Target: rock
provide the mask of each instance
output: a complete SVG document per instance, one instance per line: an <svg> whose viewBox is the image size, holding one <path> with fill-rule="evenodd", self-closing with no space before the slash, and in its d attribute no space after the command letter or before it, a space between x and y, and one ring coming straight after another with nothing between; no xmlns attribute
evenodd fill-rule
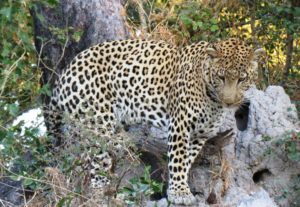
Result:
<svg viewBox="0 0 300 207"><path fill-rule="evenodd" d="M24 193L22 189L22 185L21 181L14 181L8 178L2 178L4 179L0 179L0 203L0 207L11 207L22 206L24 202L24 197L25 191Z"/></svg>
<svg viewBox="0 0 300 207"><path fill-rule="evenodd" d="M236 188L232 188L229 190L224 198L222 205L224 206L233 207L277 207L277 205L265 190L261 188L258 188L257 191L248 192L244 189L239 187L234 187Z"/></svg>
<svg viewBox="0 0 300 207"><path fill-rule="evenodd" d="M166 198L162 198L164 199L160 199L159 201L149 201L146 203L146 207L155 207L153 206L158 207L167 207L169 206L168 202Z"/></svg>
<svg viewBox="0 0 300 207"><path fill-rule="evenodd" d="M265 190L261 189L260 191L251 193L252 194L247 195L242 197L237 205L237 207L278 207L270 197L269 195Z"/></svg>
<svg viewBox="0 0 300 207"><path fill-rule="evenodd" d="M192 191L196 196L199 202L198 206L225 207L282 207L291 206L292 203L300 204L293 186L295 185L294 178L300 177L300 163L289 160L284 149L279 148L274 144L284 136L287 131L299 131L299 122L296 109L282 87L278 86L270 86L264 91L253 88L248 90L246 96L249 100L238 112L228 111L224 124L220 128L220 133L231 128L234 134L231 139L227 138L225 143L222 138L218 138L206 145L200 157L196 161L191 170L189 183ZM156 137L157 132L151 137ZM273 154L267 154L271 150ZM148 204L150 207L154 202ZM286 190L290 193L285 194Z"/></svg>
<svg viewBox="0 0 300 207"><path fill-rule="evenodd" d="M293 187L295 178L299 177L300 163L289 160L284 149L280 148L276 144L285 137L287 132L292 131L299 131L299 122L296 109L282 87L278 86L269 86L265 92L252 88L247 92L247 96L250 100L248 122L247 129L243 131L239 131L235 140L235 149L236 157L234 163L237 172L233 173L237 184L245 189L251 189L262 186L270 196L276 201L279 206L289 206L297 199L297 195ZM289 193L284 195L287 190Z"/></svg>
<svg viewBox="0 0 300 207"><path fill-rule="evenodd" d="M12 125L15 126L19 124L21 122L25 123L21 125L21 135L24 135L26 128L34 128L38 129L38 135L41 136L45 136L47 131L46 128L43 115L42 116L42 112L41 108L33 108L23 113L14 120Z"/></svg>
<svg viewBox="0 0 300 207"><path fill-rule="evenodd" d="M247 130L240 132L241 134L238 135L238 140L240 136L242 139L243 145L248 145L249 143L254 141L253 138L256 137L261 140L261 138L257 135L261 135L273 137L277 137L281 135L285 132L299 128L297 113L295 106L291 102L287 94L285 93L283 88L279 86L269 86L265 92L252 88L246 92L246 97L251 100L251 103L249 109L250 110Z"/></svg>

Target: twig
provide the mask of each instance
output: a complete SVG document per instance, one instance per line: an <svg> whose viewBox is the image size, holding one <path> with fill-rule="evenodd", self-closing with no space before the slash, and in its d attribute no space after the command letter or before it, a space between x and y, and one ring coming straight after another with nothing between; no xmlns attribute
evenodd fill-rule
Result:
<svg viewBox="0 0 300 207"><path fill-rule="evenodd" d="M0 95L1 97L3 93L5 88L6 83L11 73L15 70L16 66L20 60L22 60L26 53L26 51L24 51L22 55L11 65L7 71L8 71L5 75L1 88Z"/></svg>
<svg viewBox="0 0 300 207"><path fill-rule="evenodd" d="M31 197L29 201L25 202L25 206L28 206L29 207L28 204L33 201L36 196L36 194L38 193L34 192L34 195ZM24 200L26 200L25 195L24 196Z"/></svg>
<svg viewBox="0 0 300 207"><path fill-rule="evenodd" d="M0 199L0 203L4 206L9 207L5 204L9 204L11 207L16 206L14 204L8 201Z"/></svg>
<svg viewBox="0 0 300 207"><path fill-rule="evenodd" d="M130 167L128 167L122 174L120 178L119 178L117 183L115 187L116 193L114 197L116 198L118 190L122 180L126 174L128 171L129 173Z"/></svg>
<svg viewBox="0 0 300 207"><path fill-rule="evenodd" d="M22 190L22 188L19 188L8 184L1 181L0 180L0 184L1 184L8 187L12 188L16 190ZM1 176L1 178L10 178L10 176ZM27 191L32 192L34 191L29 191L29 190Z"/></svg>
<svg viewBox="0 0 300 207"><path fill-rule="evenodd" d="M67 44L69 41L69 37L67 36L63 49L62 53L60 57L55 66L56 69L57 67L60 63L64 57L66 46L67 48Z"/></svg>
<svg viewBox="0 0 300 207"><path fill-rule="evenodd" d="M45 45L42 40L40 52L36 55L38 55L37 65L37 68L39 68L41 60L42 60L41 56L43 51L44 46L45 46L51 41L50 40L46 41Z"/></svg>

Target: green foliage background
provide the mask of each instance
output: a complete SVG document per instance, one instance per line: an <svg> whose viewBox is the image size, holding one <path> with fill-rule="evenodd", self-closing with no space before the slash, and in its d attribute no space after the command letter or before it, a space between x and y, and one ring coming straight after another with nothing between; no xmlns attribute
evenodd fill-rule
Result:
<svg viewBox="0 0 300 207"><path fill-rule="evenodd" d="M40 86L40 78L41 72L39 71L37 58L39 54L36 52L33 41L33 27L32 18L29 11L35 9L36 2L42 3L49 7L52 7L56 5L56 0L41 1L29 0L2 0L0 3L0 70L0 125L2 126L8 123L18 114L29 108L34 107L39 95L45 91Z"/></svg>

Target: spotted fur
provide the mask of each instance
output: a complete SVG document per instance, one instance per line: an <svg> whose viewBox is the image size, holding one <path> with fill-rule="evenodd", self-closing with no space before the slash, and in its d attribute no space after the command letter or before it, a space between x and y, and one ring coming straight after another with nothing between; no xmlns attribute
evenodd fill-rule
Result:
<svg viewBox="0 0 300 207"><path fill-rule="evenodd" d="M169 183L168 190L168 198L172 203L189 205L195 202L195 197L191 194L188 184L188 173L194 161L207 139L215 136L222 121L225 107L239 106L243 100L243 93L255 81L257 68L256 57L259 52L255 52L243 42L236 39L230 39L211 44L203 41L182 48L178 48L161 41L133 40L128 40L108 42L94 46L78 54L70 64L63 72L55 83L49 107L50 111L46 115L50 132L59 133L63 113L67 113L78 119L89 117L89 127L99 131L101 126L109 131L114 132L117 126L122 124L147 123L157 127L167 128L168 132Z"/></svg>

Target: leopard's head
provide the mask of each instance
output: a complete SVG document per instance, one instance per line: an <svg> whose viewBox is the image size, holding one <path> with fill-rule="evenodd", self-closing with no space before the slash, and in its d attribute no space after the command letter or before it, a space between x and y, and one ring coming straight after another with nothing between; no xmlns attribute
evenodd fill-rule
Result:
<svg viewBox="0 0 300 207"><path fill-rule="evenodd" d="M251 47L249 47L243 42L237 39L232 38L226 40L215 43L208 46L206 50L208 56L207 71L205 77L208 87L208 89L216 99L226 106L238 106L243 102L244 98L244 93L250 86L254 84L258 74L257 69L258 65L257 61L262 54L264 54L264 49L258 49L254 51Z"/></svg>

